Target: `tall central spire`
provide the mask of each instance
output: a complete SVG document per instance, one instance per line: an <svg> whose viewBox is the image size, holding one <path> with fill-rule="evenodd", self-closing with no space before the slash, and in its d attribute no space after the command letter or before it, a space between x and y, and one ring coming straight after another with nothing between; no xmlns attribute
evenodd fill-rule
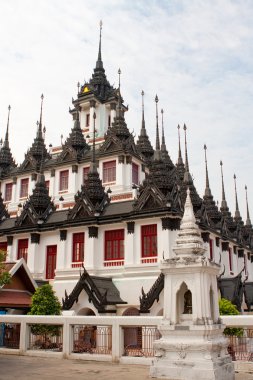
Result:
<svg viewBox="0 0 253 380"><path fill-rule="evenodd" d="M96 118L96 114L94 111L93 116L93 141L92 152L92 156L90 168L90 173L92 173L97 172L95 156L95 131L96 133L95 124Z"/></svg>
<svg viewBox="0 0 253 380"><path fill-rule="evenodd" d="M8 109L8 114L7 125L5 138L4 145L5 148L9 148L9 123L10 113L11 107L9 104Z"/></svg>
<svg viewBox="0 0 253 380"><path fill-rule="evenodd" d="M234 173L234 180L235 196L235 219L237 220L241 220L241 217L238 204L237 190L236 179L236 175Z"/></svg>
<svg viewBox="0 0 253 380"><path fill-rule="evenodd" d="M159 100L157 94L155 98L156 108L156 150L159 151L160 149L159 131L158 120L158 102Z"/></svg>
<svg viewBox="0 0 253 380"><path fill-rule="evenodd" d="M207 147L205 143L204 146L205 156L205 160L206 176L206 181L205 196L209 197L212 196L209 183L208 169L207 162L207 153L206 155Z"/></svg>
<svg viewBox="0 0 253 380"><path fill-rule="evenodd" d="M145 124L144 109L144 93L143 89L141 93L142 99L142 120L141 131L141 135L144 135L145 137L146 133Z"/></svg>
<svg viewBox="0 0 253 380"><path fill-rule="evenodd" d="M224 210L228 210L228 208L225 195L224 185L223 170L223 163L224 162L220 161L221 172L222 186L222 195L221 210L223 209Z"/></svg>
<svg viewBox="0 0 253 380"><path fill-rule="evenodd" d="M245 184L246 199L246 207L247 213L246 226L250 226L251 228L251 221L249 213L248 200L247 190L247 186Z"/></svg>
<svg viewBox="0 0 253 380"><path fill-rule="evenodd" d="M185 124L184 123L183 130L184 128L185 138L185 168L186 172L189 172L188 154L187 149L187 139L186 132L187 128Z"/></svg>
<svg viewBox="0 0 253 380"><path fill-rule="evenodd" d="M102 29L102 21L100 21L100 30L99 39L99 43L98 58L96 64L96 69L103 69L102 55L101 52L101 45Z"/></svg>
<svg viewBox="0 0 253 380"><path fill-rule="evenodd" d="M182 165L183 163L181 149L180 134L180 125L178 125L178 142L179 146L178 155L178 165Z"/></svg>
<svg viewBox="0 0 253 380"><path fill-rule="evenodd" d="M140 134L137 141L137 146L140 153L146 158L147 162L151 160L150 159L152 156L154 152L154 151L149 140L149 138L146 131L145 125L144 106L144 92L143 89L141 93L142 99L142 120Z"/></svg>
<svg viewBox="0 0 253 380"><path fill-rule="evenodd" d="M42 116L43 104L44 96L42 93L41 98L41 103L40 116L40 120L38 126L37 134L37 138L43 138L42 129Z"/></svg>

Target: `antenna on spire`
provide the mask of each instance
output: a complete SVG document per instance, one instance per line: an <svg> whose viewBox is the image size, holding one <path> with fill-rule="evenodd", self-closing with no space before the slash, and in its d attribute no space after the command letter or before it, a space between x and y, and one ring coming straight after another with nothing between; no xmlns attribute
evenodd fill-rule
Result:
<svg viewBox="0 0 253 380"><path fill-rule="evenodd" d="M162 145L165 146L165 142L164 129L164 121L163 117L164 111L165 110L161 109L162 121Z"/></svg>
<svg viewBox="0 0 253 380"><path fill-rule="evenodd" d="M40 119L39 124L36 125L38 125L37 136L37 137L41 137L42 139L42 116L43 104L44 96L42 93L41 98L41 104L40 115Z"/></svg>
<svg viewBox="0 0 253 380"><path fill-rule="evenodd" d="M77 96L79 94L80 90L80 82L78 80L77 87L78 91L77 92Z"/></svg>
<svg viewBox="0 0 253 380"><path fill-rule="evenodd" d="M205 160L206 176L206 183L205 196L211 196L211 193L209 183L208 169L207 162L207 148L206 144L204 144Z"/></svg>
<svg viewBox="0 0 253 380"><path fill-rule="evenodd" d="M247 190L247 186L245 184L246 199L246 205L247 215L246 224L247 226L251 226L251 222L249 213L248 200Z"/></svg>
<svg viewBox="0 0 253 380"><path fill-rule="evenodd" d="M145 131L145 124L144 109L144 93L143 89L141 93L142 99L142 123L141 134L144 134L142 135L146 134Z"/></svg>
<svg viewBox="0 0 253 380"><path fill-rule="evenodd" d="M160 144L159 133L158 118L158 102L159 100L157 95L155 96L156 110L156 150L159 151L160 149Z"/></svg>
<svg viewBox="0 0 253 380"><path fill-rule="evenodd" d="M118 71L119 81L119 93L120 93L121 79L120 75L121 77L121 70L119 67Z"/></svg>
<svg viewBox="0 0 253 380"><path fill-rule="evenodd" d="M7 146L8 146L9 134L9 125L10 113L11 107L9 104L8 108L8 112L7 125L5 139L4 145Z"/></svg>
<svg viewBox="0 0 253 380"><path fill-rule="evenodd" d="M189 171L188 155L187 148L187 140L186 131L187 129L186 124L184 124L183 129L184 129L185 137L185 169L188 173Z"/></svg>

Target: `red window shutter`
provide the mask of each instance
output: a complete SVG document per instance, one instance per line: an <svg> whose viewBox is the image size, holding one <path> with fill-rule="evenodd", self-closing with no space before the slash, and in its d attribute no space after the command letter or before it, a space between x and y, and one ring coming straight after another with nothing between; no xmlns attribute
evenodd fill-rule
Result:
<svg viewBox="0 0 253 380"><path fill-rule="evenodd" d="M55 276L56 263L57 255L57 245L50 245L52 246L47 246L47 250L46 265L46 279L53 279Z"/></svg>
<svg viewBox="0 0 253 380"><path fill-rule="evenodd" d="M229 258L229 270L232 271L233 270L232 267L232 254L230 246L229 248L229 252L228 250Z"/></svg>
<svg viewBox="0 0 253 380"><path fill-rule="evenodd" d="M103 163L103 181L104 183L115 182L116 180L116 160L112 161L111 161Z"/></svg>
<svg viewBox="0 0 253 380"><path fill-rule="evenodd" d="M18 251L17 258L19 259L24 258L24 259L27 263L28 247L28 241L30 240L26 239L19 239L18 242Z"/></svg>
<svg viewBox="0 0 253 380"><path fill-rule="evenodd" d="M120 260L124 259L124 229L119 229L121 230L117 230L107 231L105 233L105 261L107 260L111 261L112 260Z"/></svg>
<svg viewBox="0 0 253 380"><path fill-rule="evenodd" d="M12 197L12 188L13 184L11 183L9 183L5 185L5 201L7 202L11 201Z"/></svg>
<svg viewBox="0 0 253 380"><path fill-rule="evenodd" d="M48 191L49 193L50 181L48 180L44 182L46 183L45 184Z"/></svg>
<svg viewBox="0 0 253 380"><path fill-rule="evenodd" d="M73 242L72 261L74 262L83 262L84 260L84 233L74 233L73 236Z"/></svg>
<svg viewBox="0 0 253 380"><path fill-rule="evenodd" d="M135 184L139 184L139 166L137 164L133 163L132 164L132 183Z"/></svg>
<svg viewBox="0 0 253 380"><path fill-rule="evenodd" d="M21 179L20 197L21 198L27 197L28 195L28 191L29 179L27 178L23 178L25 179Z"/></svg>
<svg viewBox="0 0 253 380"><path fill-rule="evenodd" d="M154 224L152 225L142 226L141 229L142 253L142 257L157 256L157 226L158 225Z"/></svg>
<svg viewBox="0 0 253 380"><path fill-rule="evenodd" d="M69 173L69 170L65 170L60 172L60 180L59 189L60 191L67 190L68 190Z"/></svg>

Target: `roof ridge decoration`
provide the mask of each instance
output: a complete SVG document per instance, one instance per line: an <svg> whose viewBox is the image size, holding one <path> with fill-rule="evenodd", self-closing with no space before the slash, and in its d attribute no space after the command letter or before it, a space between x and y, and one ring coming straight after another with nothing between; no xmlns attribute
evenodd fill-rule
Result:
<svg viewBox="0 0 253 380"><path fill-rule="evenodd" d="M9 173L11 169L16 167L17 166L14 160L10 149L9 142L9 127L10 113L11 107L9 104L8 109L8 114L6 131L5 138L2 148L0 150L0 173L1 177Z"/></svg>
<svg viewBox="0 0 253 380"><path fill-rule="evenodd" d="M45 177L42 170L42 162L41 167L39 175L36 183L32 193L24 205L23 209L19 217L17 217L15 224L17 226L27 225L42 224L47 220L50 214L56 210L56 208L53 202L51 197L49 196L45 181Z"/></svg>
<svg viewBox="0 0 253 380"><path fill-rule="evenodd" d="M161 148L161 154L162 158L166 164L169 170L173 169L175 167L171 159L167 150L165 141L164 126L164 119L163 114L164 116L164 111L165 110L161 109L162 121L162 136L160 150Z"/></svg>
<svg viewBox="0 0 253 380"><path fill-rule="evenodd" d="M114 87L110 85L109 81L107 79L103 65L102 56L102 47L101 49L102 41L102 21L100 21L99 28L99 42L98 55L95 68L93 72L92 77L89 81L84 83L80 88L80 92L78 87L78 99L73 103L78 102L87 96L88 97L93 96L102 103L107 102L108 100L116 97L116 91Z"/></svg>
<svg viewBox="0 0 253 380"><path fill-rule="evenodd" d="M75 111L73 114L74 121L74 125L71 131L62 148L62 152L57 159L58 162L71 161L75 161L79 162L87 153L90 149L89 145L87 144L82 131L79 118L80 106L76 104L75 107Z"/></svg>
<svg viewBox="0 0 253 380"><path fill-rule="evenodd" d="M126 304L120 297L119 291L113 283L111 277L110 280L109 287L106 288L102 295L101 291L96 284L97 280L103 281L105 278L97 278L90 276L86 269L85 269L83 265L83 273L80 272L80 276L79 280L70 294L68 295L65 289L65 299L62 298L62 310L70 310L75 302L79 302L78 301L79 296L83 289L87 294L89 298L90 302L92 302L98 312L103 313L107 313L106 306L110 305L121 304ZM108 299L114 296L114 299ZM106 278L107 283L108 283L108 278ZM108 312L112 312L110 309Z"/></svg>
<svg viewBox="0 0 253 380"><path fill-rule="evenodd" d="M39 172L41 164L41 161L44 161L51 158L51 155L48 153L43 136L42 127L42 118L43 104L44 96L42 93L41 98L40 119L40 120L37 124L37 129L36 136L32 145L25 155L25 158L19 169L21 171L28 169L33 169L38 172Z"/></svg>
<svg viewBox="0 0 253 380"><path fill-rule="evenodd" d="M161 292L164 288L164 275L165 274L161 273L160 274L150 289L146 294L142 286L141 291L142 295L139 297L140 303L140 312L143 313L149 313L150 309L154 303L155 301L159 302L159 297Z"/></svg>
<svg viewBox="0 0 253 380"><path fill-rule="evenodd" d="M222 200L220 209L222 216L222 221L221 228L222 234L226 235L229 237L233 237L234 233L236 229L236 225L232 217L228 207L225 195L224 181L223 170L223 163L224 162L220 161L221 172L222 186Z"/></svg>
<svg viewBox="0 0 253 380"><path fill-rule="evenodd" d="M96 115L94 111L93 118L93 138L92 157L89 171L87 177L84 182L84 184L75 196L75 206L69 211L68 215L68 219L81 218L87 216L99 216L103 211L107 204L108 205L110 201L108 193L110 192L110 188L106 193L102 185L102 181L99 176L96 165L95 148L95 125Z"/></svg>
<svg viewBox="0 0 253 380"><path fill-rule="evenodd" d="M144 93L143 89L141 93L142 97L142 121L140 134L137 141L137 147L139 152L144 156L147 163L149 163L152 156L153 156L154 152L154 150L152 146L146 131L145 123L144 110Z"/></svg>

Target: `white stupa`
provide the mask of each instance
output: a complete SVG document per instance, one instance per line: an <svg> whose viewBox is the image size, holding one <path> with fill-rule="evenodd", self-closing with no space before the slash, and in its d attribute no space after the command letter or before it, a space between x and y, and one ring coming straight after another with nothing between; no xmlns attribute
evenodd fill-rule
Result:
<svg viewBox="0 0 253 380"><path fill-rule="evenodd" d="M164 289L164 317L159 328L162 336L160 340L154 342L154 347L156 352L155 357L150 369L150 377L177 380L234 380L234 367L230 356L227 351L227 340L223 334L224 327L221 323L219 317L218 300L217 277L219 273L219 266L203 256L205 251L200 231L196 222L188 189L183 217L175 246L173 250L175 254L173 258L161 262L161 270L165 276Z"/></svg>

